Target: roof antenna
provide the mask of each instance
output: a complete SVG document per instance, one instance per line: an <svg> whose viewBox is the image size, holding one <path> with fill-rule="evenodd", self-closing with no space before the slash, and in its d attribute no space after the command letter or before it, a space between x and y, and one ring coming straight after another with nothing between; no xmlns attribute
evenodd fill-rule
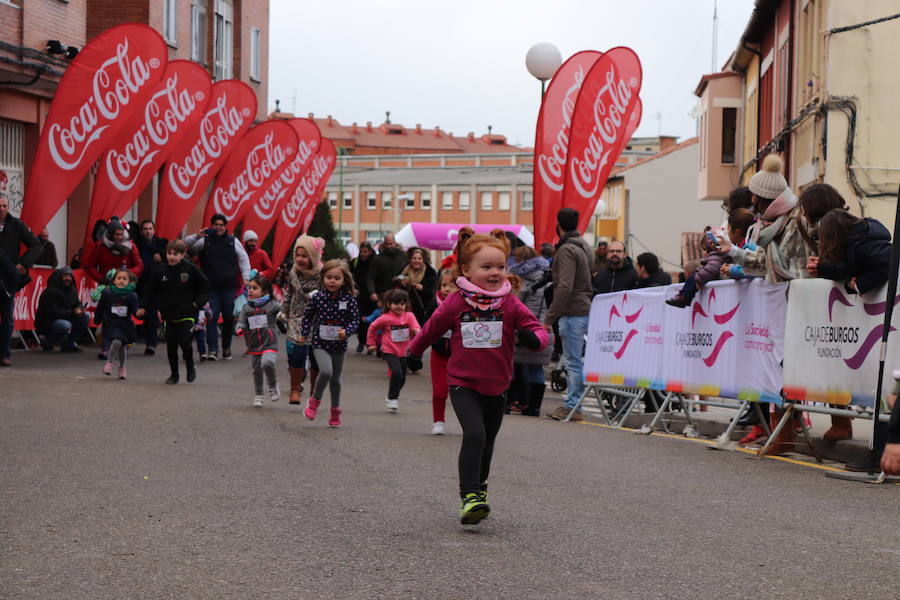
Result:
<svg viewBox="0 0 900 600"><path fill-rule="evenodd" d="M389 124L391 123L390 118L390 111L385 111L386 115L386 123Z"/></svg>
<svg viewBox="0 0 900 600"><path fill-rule="evenodd" d="M490 136L492 131L492 126L490 125L487 126L488 135Z"/></svg>
<svg viewBox="0 0 900 600"><path fill-rule="evenodd" d="M711 73L714 73L718 71L717 64L717 47L718 27L717 4L717 0L714 0L713 30L712 41L712 66Z"/></svg>
<svg viewBox="0 0 900 600"><path fill-rule="evenodd" d="M280 100L276 99L275 102L275 112L278 113L280 112L280 105L279 107Z"/></svg>

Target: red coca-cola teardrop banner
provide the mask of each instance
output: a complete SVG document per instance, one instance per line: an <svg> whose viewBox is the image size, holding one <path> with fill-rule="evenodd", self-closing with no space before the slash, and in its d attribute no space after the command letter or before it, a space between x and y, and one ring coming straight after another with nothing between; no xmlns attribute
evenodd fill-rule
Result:
<svg viewBox="0 0 900 600"><path fill-rule="evenodd" d="M195 63L183 59L169 62L163 77L143 108L131 117L127 126L114 138L110 147L100 160L87 223L86 240L89 240L92 225L99 218L105 219L112 215L121 216L127 211L183 137L202 118L209 99L211 81L206 71Z"/></svg>
<svg viewBox="0 0 900 600"><path fill-rule="evenodd" d="M307 231L313 214L336 163L336 150L332 142L326 138L322 138L319 151L302 177L296 189L277 216L272 258L274 264L280 265L299 231Z"/></svg>
<svg viewBox="0 0 900 600"><path fill-rule="evenodd" d="M293 158L297 148L297 136L295 131L286 121L267 121L251 128L240 141L217 175L213 190L209 198L204 216L204 223L208 223L213 214L223 214L228 220L228 231L232 232L249 207L253 205L259 193L267 188Z"/></svg>
<svg viewBox="0 0 900 600"><path fill-rule="evenodd" d="M589 50L576 53L557 69L543 98L537 122L534 157L533 184L533 226L536 244L552 241L555 236L556 213L562 205L563 190L565 181L565 169L569 147L571 121L578 95L590 69L603 54L597 51Z"/></svg>
<svg viewBox="0 0 900 600"><path fill-rule="evenodd" d="M642 79L642 69L637 55L630 48L618 47L605 53L591 68L579 94L573 114L563 196L563 206L579 210L579 231L585 231L610 173L627 140L626 133L629 128L631 115L637 105Z"/></svg>
<svg viewBox="0 0 900 600"><path fill-rule="evenodd" d="M296 118L287 121L294 129L298 137L297 151L289 165L271 185L261 193L244 218L242 226L244 231L249 230L256 232L260 240L264 240L274 224L276 217L297 188L303 175L311 164L313 158L317 155L321 140L320 130L313 121L303 118Z"/></svg>
<svg viewBox="0 0 900 600"><path fill-rule="evenodd" d="M129 116L143 106L165 71L167 63L167 47L161 36L147 25L127 24L112 28L92 39L69 65L58 87L44 126L28 179L21 217L30 228L38 232L50 221L93 164L128 121Z"/></svg>
<svg viewBox="0 0 900 600"><path fill-rule="evenodd" d="M157 236L172 240L178 236L217 173L252 124L257 111L257 100L253 91L246 83L235 80L224 80L211 85L210 98L203 116L185 135L169 157L164 168L157 205Z"/></svg>

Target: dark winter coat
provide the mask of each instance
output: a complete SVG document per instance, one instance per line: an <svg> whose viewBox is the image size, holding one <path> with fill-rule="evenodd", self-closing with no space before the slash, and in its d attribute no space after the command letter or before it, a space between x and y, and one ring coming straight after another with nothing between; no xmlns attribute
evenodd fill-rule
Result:
<svg viewBox="0 0 900 600"><path fill-rule="evenodd" d="M107 339L118 339L130 343L134 343L136 338L135 325L132 318L137 311L139 303L137 293L120 294L107 287L102 293L99 301L95 310L94 319L95 325L102 325L103 336Z"/></svg>
<svg viewBox="0 0 900 600"><path fill-rule="evenodd" d="M276 301L271 299L261 306L255 306L248 301L242 308L238 320L238 328L244 337L249 354L262 354L266 352L278 352L278 339L276 325L277 316L283 306ZM254 328L250 327L250 317L266 316L266 326Z"/></svg>
<svg viewBox="0 0 900 600"><path fill-rule="evenodd" d="M207 303L209 291L209 282L200 270L191 263L184 260L173 266L165 262L153 275L141 300L141 305L144 309L152 305L154 299L163 319L170 322L187 319L196 319L199 309Z"/></svg>
<svg viewBox="0 0 900 600"><path fill-rule="evenodd" d="M143 266L143 270L139 279L137 289L140 296L146 288L154 272L166 263L166 249L168 240L154 236L149 240L139 235L134 241L139 253ZM158 253L162 261L156 262L153 257Z"/></svg>
<svg viewBox="0 0 900 600"><path fill-rule="evenodd" d="M215 290L222 290L239 289L239 285L241 272L237 252L235 248L236 241L235 237L229 234L221 235L211 235L205 236L203 247L199 253L199 257L203 273L210 282L210 287Z"/></svg>
<svg viewBox="0 0 900 600"><path fill-rule="evenodd" d="M448 358L451 352L450 347L450 336L439 338L436 342L431 345L432 350L438 353ZM420 322L423 328L428 321L440 305L437 299L437 292L436 292L425 312L424 319Z"/></svg>
<svg viewBox="0 0 900 600"><path fill-rule="evenodd" d="M560 317L585 316L589 315L592 295L591 278L591 270L594 258L594 253L590 246L579 233L575 231L564 234L558 243L552 264L553 298L545 320L550 323L555 323Z"/></svg>
<svg viewBox="0 0 900 600"><path fill-rule="evenodd" d="M4 253L14 265L21 265L27 268L31 268L42 251L43 247L39 240L23 222L8 213L3 223L3 228L0 232L0 252ZM5 289L11 292L19 291L29 280L27 276L22 276L17 273L11 276L6 270L0 270L0 281ZM21 253L21 246L25 246L25 253Z"/></svg>
<svg viewBox="0 0 900 600"><path fill-rule="evenodd" d="M637 280L636 289L651 287L666 286L672 284L672 279L670 274L660 269L646 278Z"/></svg>
<svg viewBox="0 0 900 600"><path fill-rule="evenodd" d="M867 217L860 223L852 226L849 240L843 260L835 263L820 260L818 264L818 273L820 277L837 281L847 281L856 276L858 292L862 294L877 289L887 281L891 263L891 236L887 229L877 220ZM855 293L851 288L845 286L848 292Z"/></svg>
<svg viewBox="0 0 900 600"><path fill-rule="evenodd" d="M421 282L422 290L418 290L411 286L399 286L403 289L407 291L410 297L410 308L419 323L424 323L426 316L426 311L435 293L437 285L437 273L434 268L425 263L425 273Z"/></svg>
<svg viewBox="0 0 900 600"><path fill-rule="evenodd" d="M374 292L380 295L396 286L394 279L402 270L408 261L406 253L399 248L383 249L379 254L371 259L373 262L369 269L367 279L368 290L370 294Z"/></svg>
<svg viewBox="0 0 900 600"><path fill-rule="evenodd" d="M305 307L301 328L301 335L315 348L320 348L330 353L336 353L347 352L347 339L358 330L360 319L358 305L354 296L344 291L338 291L335 295L323 289L311 298ZM325 340L320 337L322 325L344 328L346 335L343 340Z"/></svg>
<svg viewBox="0 0 900 600"><path fill-rule="evenodd" d="M530 291L531 286L541 279L550 264L544 257L537 256L522 262L511 265L509 272L519 277L521 281L518 297L537 319L542 321L548 308L544 300L544 290ZM514 347L514 363L545 365L550 363L553 347L553 340L551 335L550 343L540 352L531 352L517 341Z"/></svg>
<svg viewBox="0 0 900 600"><path fill-rule="evenodd" d="M72 271L66 266L53 271L48 279L47 286L40 298L35 318L35 330L42 335L50 334L53 322L60 319L69 320L75 318L77 309L83 309L83 305L78 296L74 278L69 285L63 285L63 275L67 274L72 275Z"/></svg>
<svg viewBox="0 0 900 600"><path fill-rule="evenodd" d="M594 294L598 294L621 291L633 289L637 286L638 278L637 273L630 258L626 257L622 267L618 269L613 269L608 263L607 268L597 274L593 281Z"/></svg>

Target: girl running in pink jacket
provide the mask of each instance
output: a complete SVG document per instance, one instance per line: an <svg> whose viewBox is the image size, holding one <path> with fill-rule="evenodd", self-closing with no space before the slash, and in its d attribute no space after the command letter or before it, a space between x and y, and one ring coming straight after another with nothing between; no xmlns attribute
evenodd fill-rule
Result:
<svg viewBox="0 0 900 600"><path fill-rule="evenodd" d="M401 289L392 289L385 293L383 302L388 309L369 326L367 336L367 347L374 352L376 345L376 335L380 334L382 342L382 354L390 369L390 382L386 402L389 412L396 413L399 407L398 402L400 392L405 382L407 367L407 351L412 339L420 330L420 326L410 308L410 299L408 293Z"/></svg>
<svg viewBox="0 0 900 600"><path fill-rule="evenodd" d="M494 229L490 235L475 235L471 228L465 227L460 230L456 249L457 261L456 271L458 292L448 297L435 312L410 345L408 361L421 363L421 354L450 329L450 350L447 371L451 402L463 429L463 440L459 458L460 493L462 500L459 515L461 524L476 524L489 515L487 484L494 443L503 418L505 402L504 394L512 378L514 346L517 338L528 350L539 351L548 344L548 335L538 320L513 292L514 277L506 272L511 245L501 229Z"/></svg>

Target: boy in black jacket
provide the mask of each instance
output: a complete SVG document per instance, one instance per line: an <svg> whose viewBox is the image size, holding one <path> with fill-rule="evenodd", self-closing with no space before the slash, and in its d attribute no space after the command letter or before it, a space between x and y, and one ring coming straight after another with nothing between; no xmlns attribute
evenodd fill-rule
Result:
<svg viewBox="0 0 900 600"><path fill-rule="evenodd" d="M177 384L179 380L178 359L178 349L180 345L186 365L186 380L192 383L196 377L192 351L192 328L196 320L199 309L205 305L208 299L209 282L199 269L185 260L187 249L183 241L175 239L168 243L166 251L166 264L155 271L141 300L141 308L136 315L142 319L148 306L157 305L164 322L167 350L171 373L165 384Z"/></svg>

